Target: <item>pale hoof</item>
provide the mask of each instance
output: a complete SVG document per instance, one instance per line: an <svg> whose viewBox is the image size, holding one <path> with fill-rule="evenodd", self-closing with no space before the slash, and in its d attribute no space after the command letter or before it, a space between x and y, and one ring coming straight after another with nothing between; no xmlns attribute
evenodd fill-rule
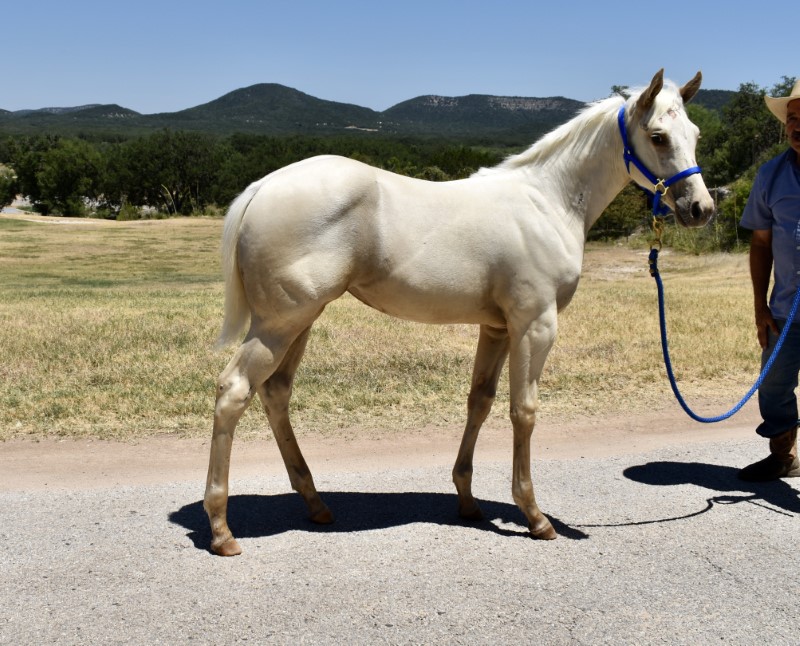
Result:
<svg viewBox="0 0 800 646"><path fill-rule="evenodd" d="M236 540L232 537L223 542L222 544L216 545L212 543L211 550L216 554L222 556L235 556L242 553L242 549Z"/></svg>
<svg viewBox="0 0 800 646"><path fill-rule="evenodd" d="M546 518L535 526L533 524L529 525L529 530L532 537L541 540L554 540L559 536L550 522Z"/></svg>

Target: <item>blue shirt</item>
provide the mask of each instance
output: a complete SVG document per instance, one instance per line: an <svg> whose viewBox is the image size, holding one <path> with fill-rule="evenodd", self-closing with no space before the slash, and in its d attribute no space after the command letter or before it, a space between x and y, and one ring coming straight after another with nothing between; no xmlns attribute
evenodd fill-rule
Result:
<svg viewBox="0 0 800 646"><path fill-rule="evenodd" d="M763 164L759 169L741 219L741 226L751 230L772 230L772 250L774 262L774 284L770 297L769 305L774 318L787 320L800 280L800 169L796 162L796 153L791 149ZM794 320L800 322L800 310Z"/></svg>

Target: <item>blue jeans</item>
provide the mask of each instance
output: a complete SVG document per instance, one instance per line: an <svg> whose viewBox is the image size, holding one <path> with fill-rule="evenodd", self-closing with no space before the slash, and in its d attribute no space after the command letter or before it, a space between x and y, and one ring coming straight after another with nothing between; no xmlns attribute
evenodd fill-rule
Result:
<svg viewBox="0 0 800 646"><path fill-rule="evenodd" d="M779 435L797 426L798 422L798 406L795 391L798 385L798 372L800 372L800 323L795 323L790 329L778 354L767 376L760 387L758 393L759 408L763 421L756 430L759 435L769 438ZM768 360L778 339L778 335L768 331L768 347L762 351L762 367ZM787 321L776 321L780 332L784 329Z"/></svg>

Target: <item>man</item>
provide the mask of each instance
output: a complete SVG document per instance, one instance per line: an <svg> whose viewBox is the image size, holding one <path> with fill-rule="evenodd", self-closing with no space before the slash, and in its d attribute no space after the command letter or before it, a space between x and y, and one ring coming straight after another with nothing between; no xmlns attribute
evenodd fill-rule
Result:
<svg viewBox="0 0 800 646"><path fill-rule="evenodd" d="M741 226L752 230L750 250L750 271L753 285L755 316L758 340L762 348L762 365L769 359L779 335L786 324L791 327L776 360L759 390L759 407L763 421L755 432L769 440L770 456L744 468L738 474L742 480L763 482L785 477L800 477L800 463L797 452L798 405L795 393L800 369L800 316L796 315L793 322L787 320L800 280L800 80L787 97L765 97L767 107L785 126L789 149L760 167L742 217ZM774 269L774 285L768 301L768 286Z"/></svg>

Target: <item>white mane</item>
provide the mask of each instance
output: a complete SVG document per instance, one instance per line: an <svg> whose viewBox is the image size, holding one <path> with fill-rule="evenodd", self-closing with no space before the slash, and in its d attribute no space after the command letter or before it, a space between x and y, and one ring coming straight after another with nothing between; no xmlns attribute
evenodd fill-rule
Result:
<svg viewBox="0 0 800 646"><path fill-rule="evenodd" d="M633 106L645 88L637 88L628 94L629 98L618 95L590 103L572 119L544 136L523 152L510 156L495 167L481 169L474 175L481 176L518 169L526 166L541 164L551 159L555 153L564 154L568 157L579 158L582 151L590 150L594 140L603 129L603 125L608 123L611 118L616 125L616 116L620 106L626 103ZM665 80L662 92L658 95L654 109L654 114L661 114L681 100L678 88L673 82Z"/></svg>

